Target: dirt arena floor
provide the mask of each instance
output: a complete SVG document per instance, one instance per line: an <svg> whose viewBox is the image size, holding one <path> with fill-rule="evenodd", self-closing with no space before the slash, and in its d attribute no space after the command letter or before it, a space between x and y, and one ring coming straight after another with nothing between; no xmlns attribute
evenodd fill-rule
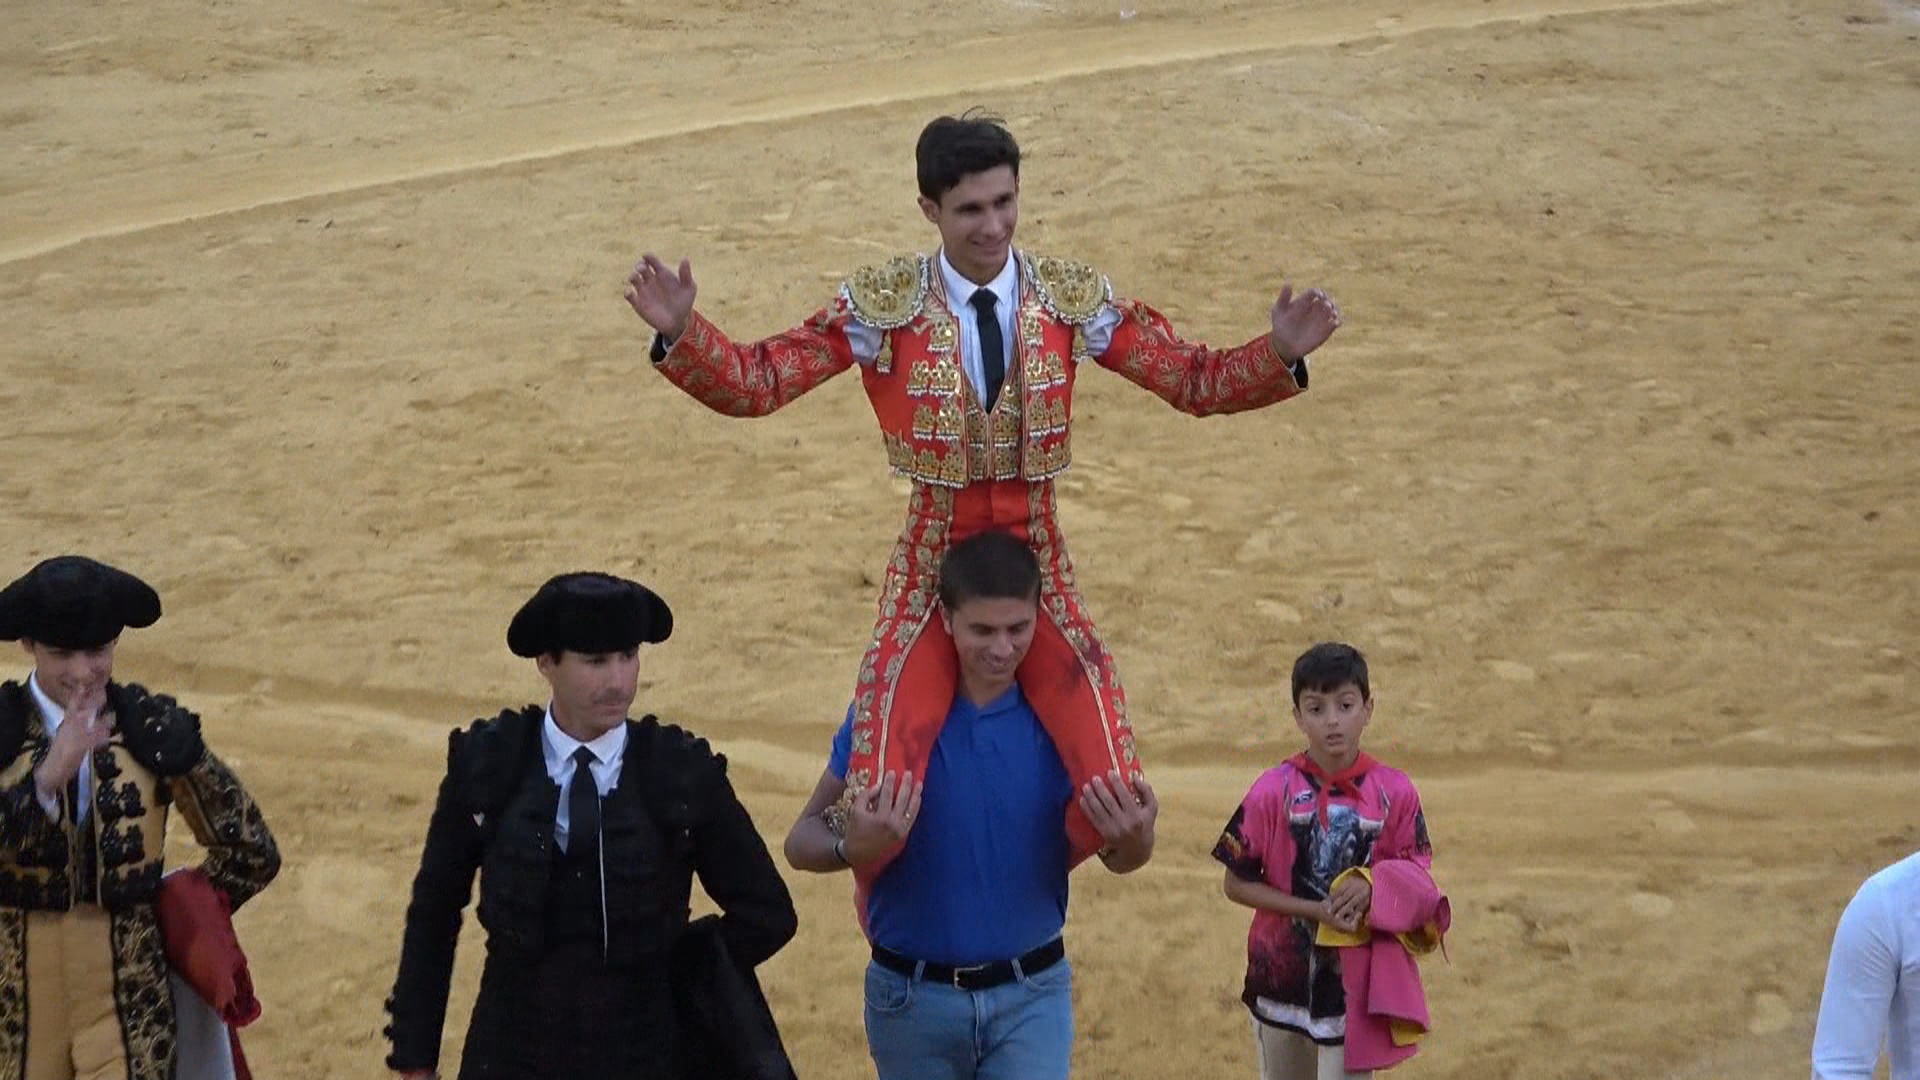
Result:
<svg viewBox="0 0 1920 1080"><path fill-rule="evenodd" d="M856 379L840 378L776 417L747 423L710 415L650 371L620 284L639 250L693 258L702 308L740 336L773 332L813 311L853 266L935 241L913 205L911 142L930 116L982 104L1007 116L1025 145L1023 245L1094 262L1198 339L1235 344L1256 332L1283 276L1330 289L1349 324L1317 358L1312 393L1268 412L1196 422L1103 372L1085 378L1063 512L1087 597L1122 664L1163 810L1157 859L1132 878L1079 873L1071 924L1083 1078L1249 1077L1253 1050L1237 996L1247 914L1221 897L1209 845L1250 780L1292 747L1283 684L1292 656L1317 638L1348 638L1373 656L1379 705L1369 747L1420 782L1457 920L1449 963L1426 968L1439 1027L1410 1078L1801 1078L1833 921L1864 874L1920 847L1915 657L1920 656L1920 210L1920 10L1909 0L1312 0L1258 5L1196 0L713 0L0 1L0 574L76 549L140 570L163 590L168 618L122 643L120 674L181 693L262 801L288 856L284 875L240 920L268 1011L248 1037L258 1076L290 1080L378 1075L402 909L450 728L544 689L503 647L509 613L549 573L596 566L646 578L676 605L674 640L646 653L641 705L711 735L775 844L822 769L903 507ZM792 878L804 925L764 975L803 1077L871 1076L860 1027L861 948L844 879ZM480 957L468 936L443 1065L451 1075Z"/></svg>

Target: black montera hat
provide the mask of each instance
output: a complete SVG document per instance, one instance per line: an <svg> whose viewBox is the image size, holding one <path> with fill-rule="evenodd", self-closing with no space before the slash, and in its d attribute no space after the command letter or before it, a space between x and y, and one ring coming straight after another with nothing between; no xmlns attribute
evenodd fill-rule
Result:
<svg viewBox="0 0 1920 1080"><path fill-rule="evenodd" d="M116 639L125 628L148 628L161 617L161 602L156 592L143 581L129 573L86 557L69 555L47 559L0 591L0 640L29 640L57 648L89 650Z"/></svg>
<svg viewBox="0 0 1920 1080"><path fill-rule="evenodd" d="M512 619L506 640L514 655L530 658L563 651L604 653L624 651L639 644L665 642L672 631L672 613L666 602L650 590L635 582L603 573L571 573L551 578L521 608Z"/></svg>

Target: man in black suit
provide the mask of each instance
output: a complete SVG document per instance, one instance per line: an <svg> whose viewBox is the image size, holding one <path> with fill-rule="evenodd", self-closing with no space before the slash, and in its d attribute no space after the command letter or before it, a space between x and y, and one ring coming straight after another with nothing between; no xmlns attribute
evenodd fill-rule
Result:
<svg viewBox="0 0 1920 1080"><path fill-rule="evenodd" d="M389 1004L390 1067L406 1077L431 1077L437 1066L460 916L480 871L478 916L487 933L487 957L461 1060L461 1079L591 1077L601 1080L680 1080L706 1051L692 1045L676 1005L695 995L675 991L673 953L686 936L692 877L721 909L716 937L744 975L791 939L797 924L791 897L753 823L726 780L725 759L692 734L649 717L627 719L637 689L639 644L666 641L673 621L667 604L644 586L606 574L564 574L547 582L516 614L507 635L511 651L534 661L551 688L550 704L504 712L451 735L447 775L440 788L407 916L398 976Z"/></svg>

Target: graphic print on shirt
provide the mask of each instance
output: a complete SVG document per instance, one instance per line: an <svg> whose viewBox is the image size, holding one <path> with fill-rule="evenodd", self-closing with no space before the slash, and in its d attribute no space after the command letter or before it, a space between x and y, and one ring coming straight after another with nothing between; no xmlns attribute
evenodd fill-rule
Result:
<svg viewBox="0 0 1920 1080"><path fill-rule="evenodd" d="M1366 771L1331 785L1291 762L1262 776L1230 819L1212 854L1241 880L1271 883L1294 896L1322 902L1339 874L1352 867L1370 865L1377 852L1382 858L1409 857L1429 853L1424 820L1409 786L1412 816L1397 836L1387 826L1398 797L1392 770ZM1345 1034L1345 998L1336 951L1314 945L1316 922L1260 910L1249 928L1248 966L1242 999L1260 1021L1302 1033L1325 1046L1340 1043Z"/></svg>
<svg viewBox="0 0 1920 1080"><path fill-rule="evenodd" d="M1215 847L1213 855L1239 878L1248 881L1258 882L1264 879L1263 862L1259 854L1246 839L1245 821L1248 807L1243 803L1236 808Z"/></svg>
<svg viewBox="0 0 1920 1080"><path fill-rule="evenodd" d="M1384 825L1386 805L1383 797L1381 817L1376 820L1363 817L1355 806L1337 803L1326 806L1324 824L1314 804L1314 791L1301 792L1306 804L1302 813L1298 796L1289 814L1289 827L1294 836L1296 856L1292 882L1294 895L1324 900L1329 894L1333 880L1348 868L1369 865L1373 847Z"/></svg>

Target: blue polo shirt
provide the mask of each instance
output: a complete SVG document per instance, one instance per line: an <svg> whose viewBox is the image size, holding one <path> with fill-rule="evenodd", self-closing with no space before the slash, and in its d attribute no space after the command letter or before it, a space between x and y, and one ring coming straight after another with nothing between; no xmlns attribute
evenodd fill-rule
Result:
<svg viewBox="0 0 1920 1080"><path fill-rule="evenodd" d="M868 931L872 941L913 959L952 965L968 965L1016 957L1059 936L1064 925L1068 898L1069 849L1063 814L1075 791L1049 735L1017 686L983 707L958 696L931 751L920 812L903 850L874 883L868 902ZM833 741L829 770L844 781L851 748L851 711Z"/></svg>

